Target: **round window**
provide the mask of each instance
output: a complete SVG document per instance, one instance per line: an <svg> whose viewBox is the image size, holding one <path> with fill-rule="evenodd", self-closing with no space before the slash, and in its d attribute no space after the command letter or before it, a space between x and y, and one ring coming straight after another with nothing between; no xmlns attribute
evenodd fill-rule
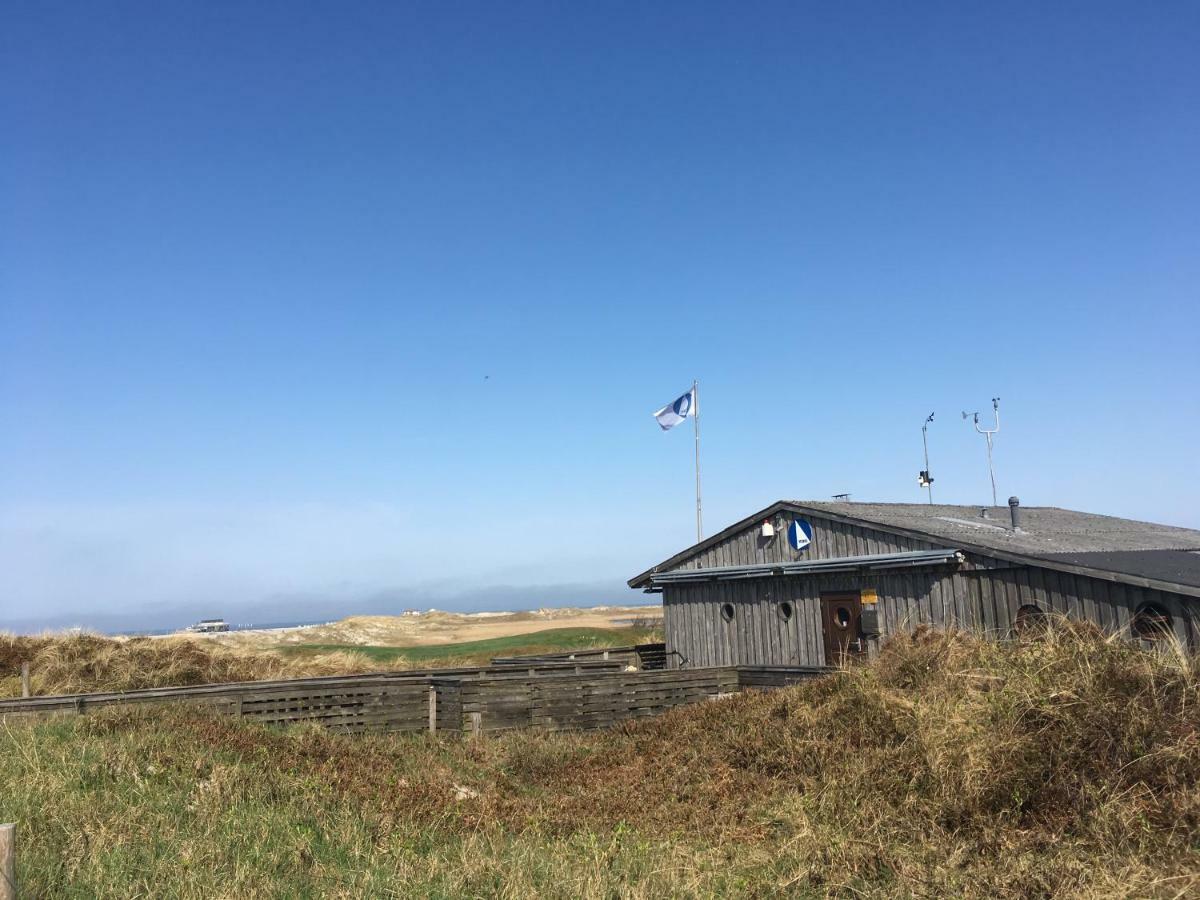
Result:
<svg viewBox="0 0 1200 900"><path fill-rule="evenodd" d="M1170 636L1172 632L1172 621L1169 612L1159 604L1151 603L1145 603L1138 607L1131 623L1131 631L1135 636L1144 640L1162 640Z"/></svg>
<svg viewBox="0 0 1200 900"><path fill-rule="evenodd" d="M839 628L846 629L850 626L852 619L851 611L846 607L842 606L837 608L836 615L836 623Z"/></svg>
<svg viewBox="0 0 1200 900"><path fill-rule="evenodd" d="M1018 608L1015 624L1017 634L1036 634L1044 631L1047 625L1047 617L1045 612L1035 604L1024 604Z"/></svg>
<svg viewBox="0 0 1200 900"><path fill-rule="evenodd" d="M734 617L735 611L733 604L728 602L721 605L721 615L724 621L728 623L732 621Z"/></svg>
<svg viewBox="0 0 1200 900"><path fill-rule="evenodd" d="M777 613L782 621L787 622L792 618L794 611L792 603L788 601L783 601L776 606Z"/></svg>

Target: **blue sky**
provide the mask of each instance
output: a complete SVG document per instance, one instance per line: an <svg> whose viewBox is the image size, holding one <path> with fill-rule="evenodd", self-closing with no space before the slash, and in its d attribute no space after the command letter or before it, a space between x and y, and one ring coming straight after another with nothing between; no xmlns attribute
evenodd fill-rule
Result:
<svg viewBox="0 0 1200 900"><path fill-rule="evenodd" d="M0 53L0 616L19 626L333 614L414 604L481 608L626 599L621 582L694 538L690 432L660 433L649 414L700 378L706 518L710 532L780 497L919 501L920 423L928 411L936 499L976 503L990 496L982 440L959 415L1003 398L996 462L1000 496L1200 527L1197 457L1200 300L1200 8L1195 4L894 4L24 3L6 3Z"/></svg>

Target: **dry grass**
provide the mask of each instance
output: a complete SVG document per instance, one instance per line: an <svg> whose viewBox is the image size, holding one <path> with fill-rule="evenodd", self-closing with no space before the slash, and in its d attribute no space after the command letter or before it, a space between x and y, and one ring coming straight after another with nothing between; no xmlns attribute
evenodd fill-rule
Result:
<svg viewBox="0 0 1200 900"><path fill-rule="evenodd" d="M1200 692L1197 663L1180 655L1147 653L1081 626L1059 625L1043 640L998 645L927 630L893 640L873 664L788 690L702 704L604 732L573 734L518 732L471 743L418 736L345 737L308 727L277 731L189 711L129 710L0 729L0 817L24 823L25 877L33 895L613 897L715 896L974 897L1183 897L1200 895Z"/></svg>
<svg viewBox="0 0 1200 900"><path fill-rule="evenodd" d="M357 652L341 651L289 659L274 653L243 650L181 638L141 638L119 639L85 634L23 637L0 633L0 676L0 696L20 696L19 668L22 661L30 661L32 686L34 694L61 694L274 679L293 677L346 674L410 667L404 660L377 661Z"/></svg>

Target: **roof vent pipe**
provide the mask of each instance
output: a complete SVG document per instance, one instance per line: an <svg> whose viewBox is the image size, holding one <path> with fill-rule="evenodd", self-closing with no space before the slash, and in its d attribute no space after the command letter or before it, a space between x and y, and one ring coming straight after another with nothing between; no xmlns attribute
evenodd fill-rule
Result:
<svg viewBox="0 0 1200 900"><path fill-rule="evenodd" d="M1020 531L1020 503L1019 498L1015 496L1011 496L1008 501L1010 511L1011 521L1013 531Z"/></svg>

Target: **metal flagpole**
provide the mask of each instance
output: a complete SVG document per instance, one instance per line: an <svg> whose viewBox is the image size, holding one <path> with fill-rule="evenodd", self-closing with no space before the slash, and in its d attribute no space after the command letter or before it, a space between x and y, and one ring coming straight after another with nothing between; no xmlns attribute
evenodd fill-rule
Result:
<svg viewBox="0 0 1200 900"><path fill-rule="evenodd" d="M696 484L696 504L697 542L703 540L701 495L701 484L699 458L700 435L699 430L698 395L698 380L693 381L693 414L695 438L695 462Z"/></svg>

